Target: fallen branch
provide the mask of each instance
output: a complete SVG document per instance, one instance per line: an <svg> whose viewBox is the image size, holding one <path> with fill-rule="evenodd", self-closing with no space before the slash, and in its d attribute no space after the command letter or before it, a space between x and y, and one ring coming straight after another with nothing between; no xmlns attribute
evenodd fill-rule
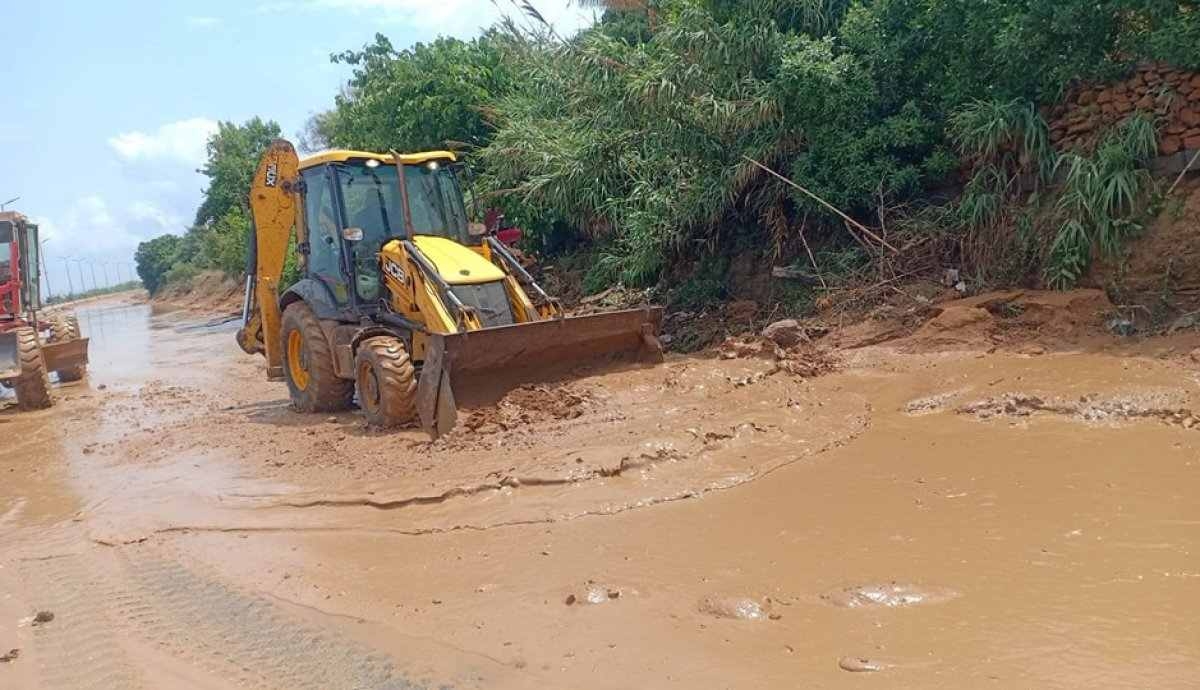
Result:
<svg viewBox="0 0 1200 690"><path fill-rule="evenodd" d="M1199 149L1179 174L1164 196L1168 197L1173 193L1184 177L1192 168L1200 157L1200 151Z"/></svg>
<svg viewBox="0 0 1200 690"><path fill-rule="evenodd" d="M819 268L814 255L807 241L805 231L807 223L807 211L798 232L802 243L805 249L811 264L823 288L828 290L828 286Z"/></svg>
<svg viewBox="0 0 1200 690"><path fill-rule="evenodd" d="M895 254L901 253L895 247L863 225L832 205L819 196L763 164L743 154L742 158L820 203L825 207L836 214L849 224L856 228L876 242L885 247Z"/></svg>

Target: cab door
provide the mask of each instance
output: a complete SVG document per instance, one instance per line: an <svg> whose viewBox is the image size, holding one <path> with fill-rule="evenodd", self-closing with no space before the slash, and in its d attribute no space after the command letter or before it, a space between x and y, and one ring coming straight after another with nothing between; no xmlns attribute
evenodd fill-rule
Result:
<svg viewBox="0 0 1200 690"><path fill-rule="evenodd" d="M38 239L38 225L30 223L25 223L19 233L19 243L20 254L19 259L21 282L21 299L26 311L36 311L41 309L40 294L40 245Z"/></svg>
<svg viewBox="0 0 1200 690"><path fill-rule="evenodd" d="M309 277L318 280L328 287L338 306L345 306L350 303L351 297L343 253L343 243L340 230L340 220L331 171L327 165L323 165L303 171L305 215L308 251L306 271Z"/></svg>

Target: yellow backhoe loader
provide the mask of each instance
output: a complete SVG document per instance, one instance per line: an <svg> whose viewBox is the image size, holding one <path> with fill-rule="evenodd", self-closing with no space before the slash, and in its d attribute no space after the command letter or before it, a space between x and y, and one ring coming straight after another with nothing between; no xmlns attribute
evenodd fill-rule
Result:
<svg viewBox="0 0 1200 690"><path fill-rule="evenodd" d="M301 412L327 412L350 408L355 397L371 425L390 427L416 421L435 437L454 427L459 401L481 390L494 393L522 381L558 373L582 361L625 357L661 362L661 308L653 307L580 317L565 317L558 302L544 292L500 240L468 221L455 154L444 151L407 154L334 150L300 160L290 142L276 139L264 153L253 180L250 198L253 219L243 316L237 339L243 351L265 355L269 380L286 380L294 406ZM285 289L280 283L293 231L301 278Z"/></svg>

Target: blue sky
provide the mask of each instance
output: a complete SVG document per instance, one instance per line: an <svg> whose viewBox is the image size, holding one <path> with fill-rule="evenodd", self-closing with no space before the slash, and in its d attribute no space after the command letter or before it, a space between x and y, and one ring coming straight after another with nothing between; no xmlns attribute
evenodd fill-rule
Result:
<svg viewBox="0 0 1200 690"><path fill-rule="evenodd" d="M67 291L63 257L90 259L102 284L106 261L109 278L115 281L120 261L131 266L136 243L164 232L182 233L197 207L205 179L194 172L203 162L205 141L219 120L242 121L256 115L279 122L286 136L294 137L310 114L328 108L349 71L328 61L329 53L361 47L379 31L399 47L445 35L472 37L501 14L492 0L256 0L193 2L110 0L106 2L14 2L0 2L0 23L9 33L9 47L0 65L0 85L5 101L0 110L0 202L20 196L7 210L19 210L41 223L52 291ZM533 0L564 35L587 23L594 13L560 0ZM79 283L78 264L71 264L72 280ZM83 276L90 288L91 272L87 265ZM512 0L497 0L506 9Z"/></svg>

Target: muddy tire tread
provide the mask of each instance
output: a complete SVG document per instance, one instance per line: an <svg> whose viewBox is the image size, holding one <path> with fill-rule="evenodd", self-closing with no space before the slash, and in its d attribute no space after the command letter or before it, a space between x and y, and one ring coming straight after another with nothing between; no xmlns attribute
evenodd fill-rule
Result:
<svg viewBox="0 0 1200 690"><path fill-rule="evenodd" d="M376 413L372 415L364 408L369 424L381 427L393 427L407 424L417 417L417 385L415 368L402 340L392 336L378 336L362 341L356 356L356 372L359 362L365 360L376 370L380 389L380 404Z"/></svg>
<svg viewBox="0 0 1200 690"><path fill-rule="evenodd" d="M285 358L284 371L293 404L298 411L307 413L343 411L351 407L354 390L354 381L339 378L334 371L333 351L316 316L304 302L295 302L286 308L282 317L281 340L280 346ZM310 382L307 390L300 390L292 380L290 369L286 360L288 334L293 330L299 330L309 354L308 370Z"/></svg>
<svg viewBox="0 0 1200 690"><path fill-rule="evenodd" d="M15 382L16 394L19 408L23 410L33 410L49 408L53 403L44 360L36 331L28 327L15 328L19 363L22 373Z"/></svg>

